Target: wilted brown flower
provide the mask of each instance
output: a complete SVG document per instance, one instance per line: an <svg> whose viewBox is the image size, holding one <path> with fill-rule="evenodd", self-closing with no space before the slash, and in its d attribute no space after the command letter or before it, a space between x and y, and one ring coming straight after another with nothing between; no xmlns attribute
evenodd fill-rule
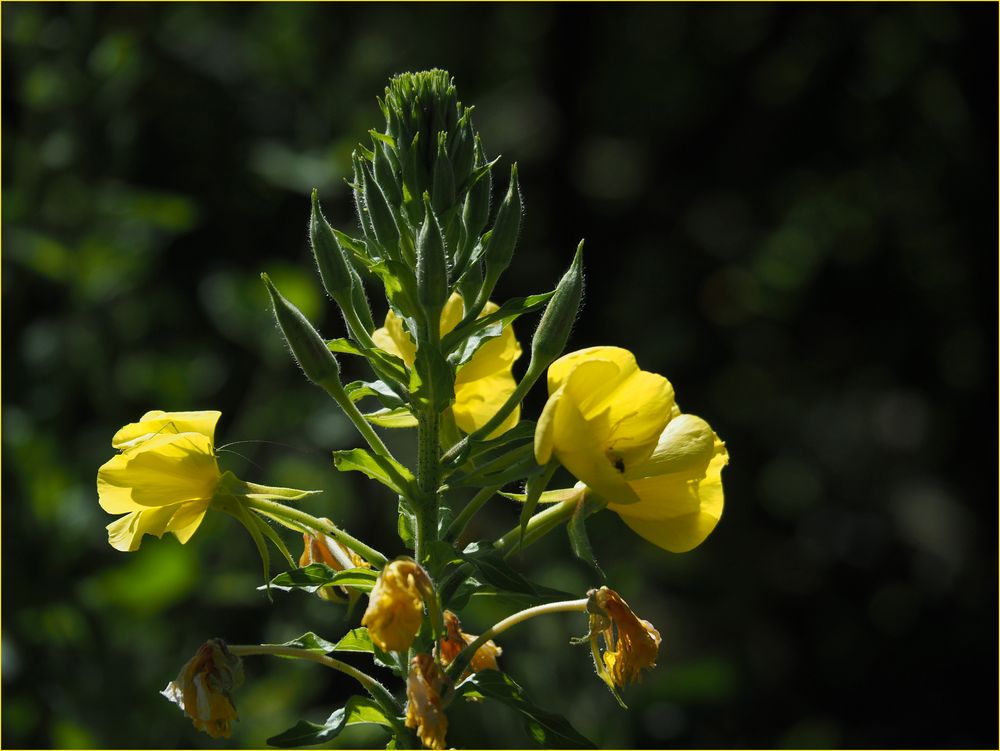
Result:
<svg viewBox="0 0 1000 751"><path fill-rule="evenodd" d="M229 738L232 721L239 719L230 692L243 683L243 672L240 658L232 654L222 639L210 639L201 645L195 656L184 665L176 679L170 682L161 693L172 702L177 703L192 720L195 727L207 733L214 738Z"/></svg>
<svg viewBox="0 0 1000 751"><path fill-rule="evenodd" d="M400 558L389 563L382 569L369 597L369 603L362 620L362 625L366 626L374 643L386 651L405 651L410 647L420 628L423 616L423 595L430 587L430 581L425 571L412 559Z"/></svg>
<svg viewBox="0 0 1000 751"><path fill-rule="evenodd" d="M450 664L464 648L475 640L477 636L463 632L458 617L453 612L446 610L443 615L446 632L445 638L441 639L439 643L439 652L442 662L446 665ZM477 649L462 677L467 676L470 672L479 672L483 670L498 670L497 658L502 654L502 649L490 640Z"/></svg>
<svg viewBox="0 0 1000 751"><path fill-rule="evenodd" d="M441 696L446 680L445 675L432 656L420 653L413 658L407 680L407 710L405 722L406 726L415 730L424 746L431 749L444 749L448 722L442 707Z"/></svg>
<svg viewBox="0 0 1000 751"><path fill-rule="evenodd" d="M606 587L587 592L591 602L590 639L598 673L612 688L621 687L628 683L639 680L642 669L654 667L662 637L650 622L638 618L617 592ZM597 639L598 635L603 636L605 648L599 660Z"/></svg>

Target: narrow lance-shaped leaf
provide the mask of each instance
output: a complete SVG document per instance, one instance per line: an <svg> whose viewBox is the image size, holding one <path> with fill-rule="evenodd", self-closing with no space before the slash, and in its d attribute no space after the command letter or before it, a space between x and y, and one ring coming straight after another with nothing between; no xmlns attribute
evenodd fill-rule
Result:
<svg viewBox="0 0 1000 751"><path fill-rule="evenodd" d="M334 464L339 471L359 471L371 478L377 480L398 495L407 496L411 495L414 479L410 471L393 459L374 454L364 449L355 449L333 452Z"/></svg>
<svg viewBox="0 0 1000 751"><path fill-rule="evenodd" d="M351 696L343 707L333 712L323 724L304 721L299 721L295 726L266 740L269 745L285 748L313 745L328 742L340 734L344 728L351 725L368 723L390 728L393 724L378 704L371 698L359 696Z"/></svg>

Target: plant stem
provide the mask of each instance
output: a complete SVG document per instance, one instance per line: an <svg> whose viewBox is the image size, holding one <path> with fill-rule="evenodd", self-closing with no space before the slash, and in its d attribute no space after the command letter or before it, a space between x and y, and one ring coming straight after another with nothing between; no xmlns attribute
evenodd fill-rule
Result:
<svg viewBox="0 0 1000 751"><path fill-rule="evenodd" d="M510 556L516 550L524 547L536 541L570 517L574 512L577 500L573 498L553 505L543 511L533 515L529 520L524 530L523 541L521 537L521 526L514 527L495 542L495 549L502 553L505 558Z"/></svg>
<svg viewBox="0 0 1000 751"><path fill-rule="evenodd" d="M376 345L372 339L370 334L362 323L351 301L348 299L345 304L340 304L341 309L348 327L351 332L358 343L367 348L376 348Z"/></svg>
<svg viewBox="0 0 1000 751"><path fill-rule="evenodd" d="M393 458L390 452L354 403L346 393L342 385L338 379L328 379L320 384L337 403L355 426L375 453L386 458Z"/></svg>
<svg viewBox="0 0 1000 751"><path fill-rule="evenodd" d="M483 488L476 493L459 514L451 523L445 533L444 539L453 542L460 538L469 522L474 516L496 493L502 485Z"/></svg>
<svg viewBox="0 0 1000 751"><path fill-rule="evenodd" d="M380 568L386 564L388 559L384 555L341 529L332 523L302 511L274 501L242 495L239 500L243 504L260 512L292 529L299 531L318 531L328 535L360 555L373 565Z"/></svg>
<svg viewBox="0 0 1000 751"><path fill-rule="evenodd" d="M487 423L451 447L441 458L441 464L446 465L455 459L471 441L481 440L487 437L500 426L507 417L523 400L538 379L544 373L545 367L537 367L535 361L532 359L524 376L510 396Z"/></svg>
<svg viewBox="0 0 1000 751"><path fill-rule="evenodd" d="M376 679L347 663L328 656L300 648L265 645L229 645L229 651L238 656L262 656L260 655L287 657L315 662L343 673L357 680L368 692L384 711L388 720L392 723L398 735L406 735L407 732L398 719L398 715L402 713L403 708L393 695Z"/></svg>
<svg viewBox="0 0 1000 751"><path fill-rule="evenodd" d="M418 442L417 485L420 496L416 501L415 557L418 563L424 565L430 543L437 540L438 490L440 473L439 454L439 440L440 416L436 411L428 410L418 415Z"/></svg>
<svg viewBox="0 0 1000 751"><path fill-rule="evenodd" d="M522 622L540 615L562 612L586 612L588 599L584 598L578 600L562 601L540 605L520 611L500 621L479 636L462 650L447 669L447 673L452 680L456 680L465 670L477 650L488 641L508 629Z"/></svg>

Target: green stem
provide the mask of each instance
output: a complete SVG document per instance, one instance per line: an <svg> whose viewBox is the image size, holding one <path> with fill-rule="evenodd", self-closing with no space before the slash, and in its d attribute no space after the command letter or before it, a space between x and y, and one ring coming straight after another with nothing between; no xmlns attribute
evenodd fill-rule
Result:
<svg viewBox="0 0 1000 751"><path fill-rule="evenodd" d="M415 559L424 566L429 544L437 539L438 487L440 478L439 445L440 415L436 412L429 410L418 415L418 437L417 485L420 496L416 502Z"/></svg>
<svg viewBox="0 0 1000 751"><path fill-rule="evenodd" d="M454 542L460 538L469 522L474 516L496 493L503 485L486 487L477 492L460 513L451 523L445 533L444 539Z"/></svg>
<svg viewBox="0 0 1000 751"><path fill-rule="evenodd" d="M229 651L238 656L279 656L315 662L343 673L357 680L369 693L382 709L398 734L408 734L397 718L404 710L394 696L376 679L349 664L328 656L300 648L264 645L229 645Z"/></svg>
<svg viewBox="0 0 1000 751"><path fill-rule="evenodd" d="M523 400L538 379L545 372L545 367L537 367L534 359L532 359L524 376L510 396L487 423L451 447L441 459L441 464L446 465L458 457L470 441L481 440L493 433L504 421L507 417Z"/></svg>
<svg viewBox="0 0 1000 751"><path fill-rule="evenodd" d="M328 535L364 558L374 566L381 568L389 560L381 553L329 522L302 511L274 501L246 496L242 496L239 500L246 506L254 509L297 531L318 531Z"/></svg>
<svg viewBox="0 0 1000 751"><path fill-rule="evenodd" d="M500 621L487 630L464 648L447 668L447 674L452 680L456 680L462 674L476 652L485 643L513 626L537 616L546 614L564 612L587 612L588 598L583 598L578 600L554 602L537 606L520 611Z"/></svg>
<svg viewBox="0 0 1000 751"><path fill-rule="evenodd" d="M325 380L320 384L337 403L352 422L376 454L388 458L393 458L390 452L354 403L346 393L339 379L334 378Z"/></svg>
<svg viewBox="0 0 1000 751"><path fill-rule="evenodd" d="M576 506L576 499L570 499L553 505L543 511L533 515L524 528L523 540L521 536L522 529L520 525L510 530L495 542L495 549L502 553L505 558L509 557L516 550L533 543L572 516Z"/></svg>
<svg viewBox="0 0 1000 751"><path fill-rule="evenodd" d="M350 299L346 299L346 304L340 304L341 309L349 329L358 343L364 347L373 349L377 346L372 339L369 333L361 321Z"/></svg>

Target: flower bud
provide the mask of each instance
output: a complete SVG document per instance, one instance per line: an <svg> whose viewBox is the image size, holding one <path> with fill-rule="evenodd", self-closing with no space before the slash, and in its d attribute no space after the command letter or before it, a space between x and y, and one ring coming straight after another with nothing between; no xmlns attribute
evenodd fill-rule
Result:
<svg viewBox="0 0 1000 751"><path fill-rule="evenodd" d="M169 700L177 704L191 718L195 728L205 732L214 738L228 738L231 734L231 723L238 718L230 693L244 681L241 659L231 653L222 639L211 639L202 644L195 656L184 665L176 679L170 682L161 693Z"/></svg>
<svg viewBox="0 0 1000 751"><path fill-rule="evenodd" d="M357 162L356 171L360 170L364 175L363 195L365 208L368 214L376 240L389 258L397 258L399 254L398 248L400 237L399 231L392 211L376 181L370 164L362 157L355 154Z"/></svg>
<svg viewBox="0 0 1000 751"><path fill-rule="evenodd" d="M397 174L398 170L395 164L395 158L388 146L376 140L373 146L375 157L373 170L375 179L380 189L390 205L397 207L401 205L403 200L400 179Z"/></svg>
<svg viewBox="0 0 1000 751"><path fill-rule="evenodd" d="M515 249L521 222L521 213L522 205L517 176L517 164L511 167L511 174L507 193L500 207L484 254L486 283L490 290L510 263Z"/></svg>
<svg viewBox="0 0 1000 751"><path fill-rule="evenodd" d="M466 196L463 212L463 220L467 234L467 241L474 245L480 234L488 222L492 187L492 171L488 170L469 190ZM487 161L483 152L480 140L477 135L476 140L476 164L477 168L487 165Z"/></svg>
<svg viewBox="0 0 1000 751"><path fill-rule="evenodd" d="M558 284L554 294L548 303L535 332L532 343L532 365L538 368L545 368L562 353L566 345L579 308L583 290L583 277L582 258L583 240L577 249L573 262Z"/></svg>
<svg viewBox="0 0 1000 751"><path fill-rule="evenodd" d="M432 586L426 573L413 559L401 558L387 564L380 573L369 596L369 603L361 623L368 628L372 641L385 651L406 651L410 647L419 631L423 617L423 594Z"/></svg>
<svg viewBox="0 0 1000 751"><path fill-rule="evenodd" d="M417 285L419 301L431 314L431 320L436 320L437 314L443 307L448 298L448 276L446 250L440 227L434 213L429 196L424 194L425 217L417 238L416 246L417 268Z"/></svg>
<svg viewBox="0 0 1000 751"><path fill-rule="evenodd" d="M267 288L278 324L296 360L309 380L320 386L339 379L339 366L333 354L317 331L298 309L280 294L265 272L260 275Z"/></svg>
<svg viewBox="0 0 1000 751"><path fill-rule="evenodd" d="M441 216L455 205L455 177L450 158L447 153L447 134L443 131L438 133L437 152L433 168L431 196L431 202L436 212Z"/></svg>
<svg viewBox="0 0 1000 751"><path fill-rule="evenodd" d="M310 242L323 284L328 294L342 306L347 306L351 304L350 294L353 287L354 278L344 253L337 240L332 228L323 216L319 203L317 190L313 189L311 196L311 211L309 227Z"/></svg>

